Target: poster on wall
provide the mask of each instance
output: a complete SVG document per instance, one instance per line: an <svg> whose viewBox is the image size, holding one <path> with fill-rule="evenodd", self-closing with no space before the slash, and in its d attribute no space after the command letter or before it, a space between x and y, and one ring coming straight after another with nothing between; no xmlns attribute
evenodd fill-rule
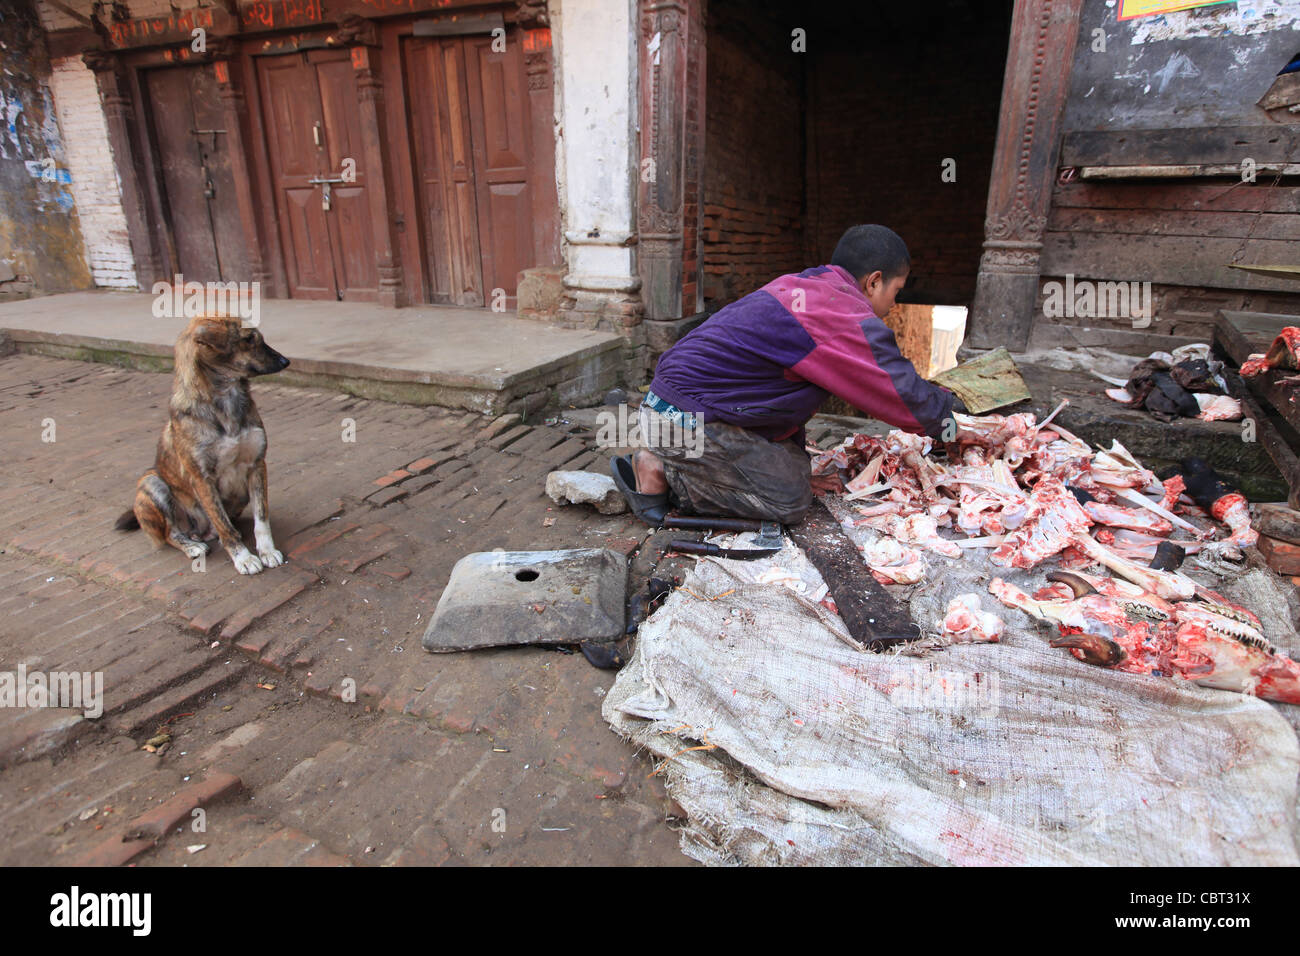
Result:
<svg viewBox="0 0 1300 956"><path fill-rule="evenodd" d="M1187 10L1192 8L1221 5L1235 0L1120 0L1119 20L1121 21L1161 14Z"/></svg>

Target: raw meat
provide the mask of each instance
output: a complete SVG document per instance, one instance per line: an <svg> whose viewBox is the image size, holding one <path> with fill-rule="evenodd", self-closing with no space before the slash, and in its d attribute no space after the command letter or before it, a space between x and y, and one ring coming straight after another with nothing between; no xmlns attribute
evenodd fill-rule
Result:
<svg viewBox="0 0 1300 956"><path fill-rule="evenodd" d="M1041 479L1030 497L1028 512L1022 525L1008 536L1004 542L991 556L993 563L1002 567L1028 568L1059 552L1071 543L1076 534L1086 536L1085 530L1092 524L1092 520L1079 504L1073 494L1056 478L1049 476Z"/></svg>
<svg viewBox="0 0 1300 956"><path fill-rule="evenodd" d="M965 593L958 596L949 602L942 627L943 635L954 643L999 642L1005 624L994 614L981 611L979 597L976 593Z"/></svg>

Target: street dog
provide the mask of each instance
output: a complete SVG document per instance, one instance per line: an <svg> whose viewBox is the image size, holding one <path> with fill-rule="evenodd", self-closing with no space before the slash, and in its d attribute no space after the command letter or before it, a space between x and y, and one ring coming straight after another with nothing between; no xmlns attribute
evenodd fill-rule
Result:
<svg viewBox="0 0 1300 956"><path fill-rule="evenodd" d="M211 539L217 538L241 574L253 574L284 563L284 556L276 549L269 524L265 429L249 391L249 377L280 372L290 361L265 343L258 329L241 327L240 319L199 315L177 339L170 416L158 444L155 465L139 479L133 510L123 514L114 525L118 531L132 531L142 526L156 545L170 544L194 559L208 552ZM233 522L252 501L257 555L247 550Z"/></svg>

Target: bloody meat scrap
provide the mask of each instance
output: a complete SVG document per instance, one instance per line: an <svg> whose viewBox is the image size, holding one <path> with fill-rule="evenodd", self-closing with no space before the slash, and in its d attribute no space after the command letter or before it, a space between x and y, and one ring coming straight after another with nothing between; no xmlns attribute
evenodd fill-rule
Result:
<svg viewBox="0 0 1300 956"><path fill-rule="evenodd" d="M1089 663L1135 673L1164 674L1286 702L1300 703L1300 667L1267 643L1257 618L1177 571L1149 566L1156 555L1213 550L1231 558L1253 541L1246 499L1195 460L1159 479L1118 442L1097 450L1052 421L1059 409L1041 423L1031 414L974 416L959 414L942 458L935 456L929 439L896 431L881 438L855 434L831 450L814 452L813 470L825 483L839 486L854 514L845 526L869 527L882 535L864 549L864 557L879 582L900 585L917 584L929 571L920 549L953 560L971 548L991 548L993 564L1027 570L1053 560L1052 583L1032 596L997 578L989 588L1003 603L1059 625L1054 645ZM939 629L954 642L997 639L1002 622L981 609L975 595L962 595L950 603ZM1113 576L1089 574L1082 569L1099 566Z"/></svg>

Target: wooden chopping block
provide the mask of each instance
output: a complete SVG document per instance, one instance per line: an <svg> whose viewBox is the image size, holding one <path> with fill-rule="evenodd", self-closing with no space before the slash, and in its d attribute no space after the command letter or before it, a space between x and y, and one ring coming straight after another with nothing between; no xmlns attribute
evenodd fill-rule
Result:
<svg viewBox="0 0 1300 956"><path fill-rule="evenodd" d="M1282 504L1270 503L1256 506L1257 515L1252 527L1262 535L1294 544L1300 544L1300 512Z"/></svg>
<svg viewBox="0 0 1300 956"><path fill-rule="evenodd" d="M1258 540L1257 547L1271 569L1283 575L1300 575L1300 545L1285 542L1261 534Z"/></svg>
<svg viewBox="0 0 1300 956"><path fill-rule="evenodd" d="M886 592L867 567L861 552L844 531L822 501L816 499L802 523L787 528L793 540L800 546L826 582L837 609L851 636L872 651L879 651L921 637L919 629L913 622L906 607Z"/></svg>

